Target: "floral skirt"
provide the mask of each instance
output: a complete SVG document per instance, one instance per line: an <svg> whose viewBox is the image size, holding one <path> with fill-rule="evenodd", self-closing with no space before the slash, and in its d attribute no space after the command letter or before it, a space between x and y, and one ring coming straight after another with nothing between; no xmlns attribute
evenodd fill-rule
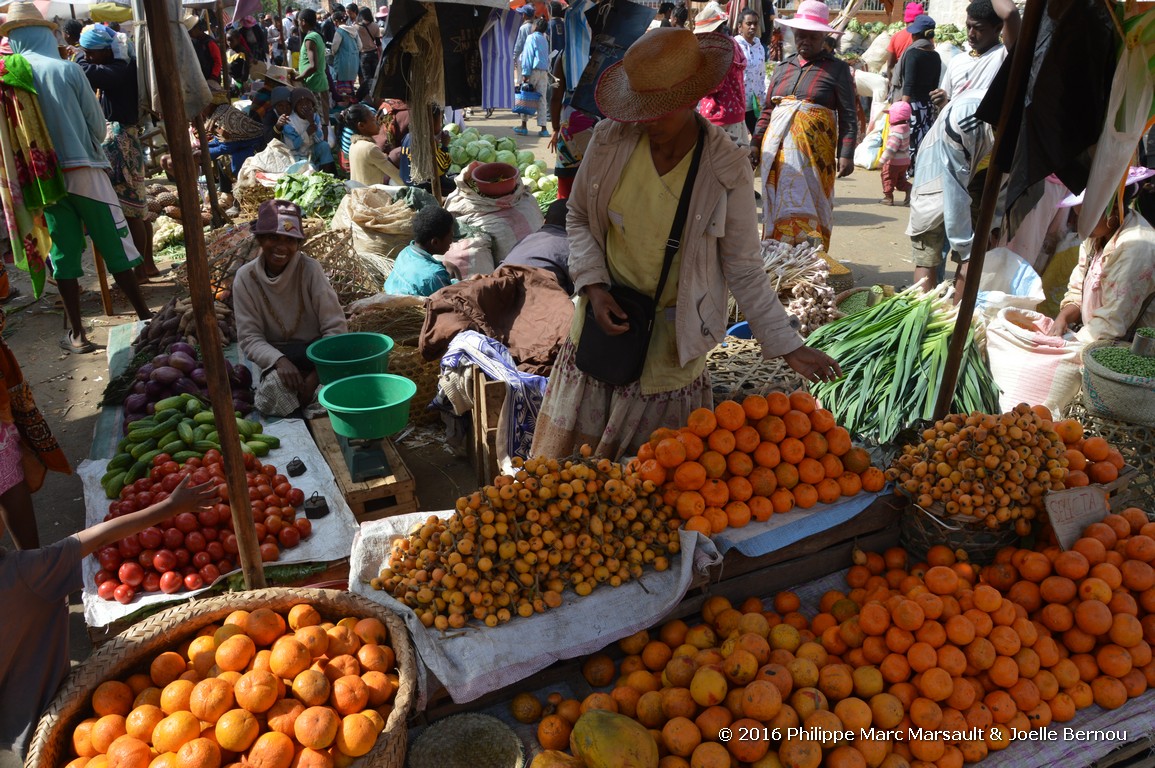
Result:
<svg viewBox="0 0 1155 768"><path fill-rule="evenodd" d="M24 454L19 430L14 423L0 422L0 495L24 481L25 477L23 467Z"/></svg>
<svg viewBox="0 0 1155 768"><path fill-rule="evenodd" d="M675 428L685 424L691 412L700 407L713 407L713 399L710 377L707 370L685 388L643 396L639 381L618 388L591 378L576 367L576 344L567 340L553 367L535 429L530 455L563 458L576 454L583 444L590 444L595 456L617 459L634 455L655 429L662 427Z"/></svg>
<svg viewBox="0 0 1155 768"><path fill-rule="evenodd" d="M135 218L146 218L148 211L145 184L147 176L143 147L137 126L125 126L113 121L109 126L103 148L111 166L111 178L114 190L126 217Z"/></svg>

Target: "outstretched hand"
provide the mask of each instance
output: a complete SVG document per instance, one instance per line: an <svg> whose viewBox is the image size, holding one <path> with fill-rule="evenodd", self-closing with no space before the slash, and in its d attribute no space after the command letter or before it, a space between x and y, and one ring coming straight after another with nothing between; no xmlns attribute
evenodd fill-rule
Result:
<svg viewBox="0 0 1155 768"><path fill-rule="evenodd" d="M211 507L217 499L217 485L211 481L190 487L191 476L185 475L168 498L171 505L171 516L186 512L194 512L199 509Z"/></svg>
<svg viewBox="0 0 1155 768"><path fill-rule="evenodd" d="M808 382L831 382L842 376L841 368L833 358L820 350L803 345L783 357L791 368L798 373Z"/></svg>

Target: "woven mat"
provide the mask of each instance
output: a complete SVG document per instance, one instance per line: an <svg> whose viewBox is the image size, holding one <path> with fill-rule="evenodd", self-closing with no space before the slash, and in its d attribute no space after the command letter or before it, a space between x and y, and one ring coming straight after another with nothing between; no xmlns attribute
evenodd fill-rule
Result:
<svg viewBox="0 0 1155 768"><path fill-rule="evenodd" d="M680 531L681 553L671 559L671 568L664 572L647 570L641 579L615 588L601 588L583 599L567 589L562 607L487 629L473 621L465 631L443 634L424 627L411 609L369 585L369 580L378 576L393 539L403 536L416 524L422 523L432 514L448 518L450 511L432 513L424 512L388 518L363 524L354 544L350 568L349 589L392 610L404 619L427 672L444 686L456 703L468 702L522 680L560 660L583 656L658 622L683 599L694 576L722 560L711 540L696 533ZM423 709L434 681L424 680L417 707Z"/></svg>
<svg viewBox="0 0 1155 768"><path fill-rule="evenodd" d="M710 373L715 404L728 399L740 401L748 395L757 394L763 395L773 392L792 392L798 389L805 389L805 381L781 358L763 360L760 343L756 340L726 337L725 341L717 346L707 354L706 368Z"/></svg>
<svg viewBox="0 0 1155 768"><path fill-rule="evenodd" d="M338 488L330 469L302 420L282 420L266 426L265 432L281 439L281 447L272 451L262 460L281 469L295 456L301 458L308 469L304 474L290 480L293 486L302 490L308 498L315 491L326 499L331 510L330 514L313 522L313 535L295 548L283 551L277 565L300 563L329 562L347 557L351 551L357 524L352 512ZM158 604L184 601L204 590L185 591L170 595L162 593L143 593L126 606L114 601L105 601L96 594L93 578L100 567L94 557L86 557L82 563L84 589L82 596L86 623L90 626L102 627L140 610ZM101 521L107 513L109 502L98 482L105 471L108 459L82 461L77 471L83 481L86 525L91 526Z"/></svg>

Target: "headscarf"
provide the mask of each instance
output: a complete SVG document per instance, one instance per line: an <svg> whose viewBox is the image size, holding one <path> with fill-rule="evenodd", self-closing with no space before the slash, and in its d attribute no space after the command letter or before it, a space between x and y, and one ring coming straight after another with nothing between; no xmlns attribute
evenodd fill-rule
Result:
<svg viewBox="0 0 1155 768"><path fill-rule="evenodd" d="M34 53L53 58L59 58L58 41L50 29L40 26L30 26L12 29L8 36L13 52L22 54Z"/></svg>
<svg viewBox="0 0 1155 768"><path fill-rule="evenodd" d="M301 101L306 99L314 101L313 93L306 88L298 87L291 90L290 99L291 107L289 117L290 123L295 129L308 146L312 144L314 125L314 121L307 121L296 113L296 105Z"/></svg>
<svg viewBox="0 0 1155 768"><path fill-rule="evenodd" d="M81 48L88 50L101 50L111 48L112 42L111 30L104 26L97 24L93 24L83 28L79 37L79 44Z"/></svg>

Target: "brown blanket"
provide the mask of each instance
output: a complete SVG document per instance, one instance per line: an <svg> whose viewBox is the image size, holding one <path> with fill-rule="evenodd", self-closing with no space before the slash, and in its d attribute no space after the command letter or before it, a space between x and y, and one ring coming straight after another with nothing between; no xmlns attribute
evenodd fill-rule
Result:
<svg viewBox="0 0 1155 768"><path fill-rule="evenodd" d="M432 361L441 358L455 334L464 330L476 331L504 343L522 371L547 376L570 329L574 309L571 299L558 285L557 279L546 270L512 265L500 267L490 275L475 277L441 289L430 297L420 340L420 350L425 359Z"/></svg>

